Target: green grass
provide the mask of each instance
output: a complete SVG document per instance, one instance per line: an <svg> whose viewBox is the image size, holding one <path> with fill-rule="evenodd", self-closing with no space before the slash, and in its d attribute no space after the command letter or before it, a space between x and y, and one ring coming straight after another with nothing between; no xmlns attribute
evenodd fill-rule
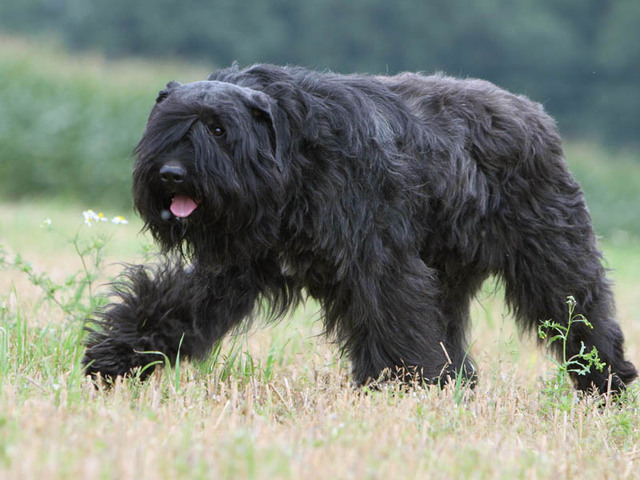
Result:
<svg viewBox="0 0 640 480"><path fill-rule="evenodd" d="M601 478L604 471L617 478L638 478L640 442L639 386L616 407L601 409L594 400L570 401L555 409L543 388L556 369L531 339L521 343L496 289L488 285L473 308L472 352L480 368L480 382L474 392L434 389L406 391L390 386L366 394L351 387L348 364L338 356L336 345L322 337L317 306L310 304L275 326L254 328L249 334L226 339L204 363L180 362L179 368L159 370L145 384L134 380L117 384L112 392L97 391L81 372L82 322L53 303L21 273L7 268L0 272L0 478L118 478L198 479L203 478L481 478ZM114 262L142 259L148 239L138 233L140 225L133 217L128 225L95 224L90 228L82 223L82 205L25 203L0 205L0 233L9 261L17 250L33 262L33 269L59 282L83 268L72 245L63 237L78 234L84 240L100 234L111 238L105 250L105 264L111 265L96 283L105 282L120 269ZM640 364L640 270L628 267L640 261L639 243L620 238L604 247L616 283L619 317L627 338L629 357ZM51 219L52 232L40 227L45 216ZM123 213L104 211L107 216Z"/></svg>

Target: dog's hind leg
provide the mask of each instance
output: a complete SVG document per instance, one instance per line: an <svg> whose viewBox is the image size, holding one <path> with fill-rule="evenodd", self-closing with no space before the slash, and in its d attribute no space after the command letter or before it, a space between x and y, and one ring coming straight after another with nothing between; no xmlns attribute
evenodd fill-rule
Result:
<svg viewBox="0 0 640 480"><path fill-rule="evenodd" d="M153 363L167 359L172 365L177 357L194 359L201 358L209 352L214 343L251 313L258 293L252 278L247 272L234 268L215 274L192 267L187 268L179 261L168 260L154 268L137 265L129 267L114 286L114 295L120 299L104 308L87 328L89 332L86 342L86 350L83 362L87 373L113 379L118 376L130 374L137 368L141 369L143 378L153 371Z"/></svg>
<svg viewBox="0 0 640 480"><path fill-rule="evenodd" d="M510 202L520 207L513 211L516 221L494 237L493 253L503 252L501 272L505 281L506 298L524 329L537 330L540 321L551 319L566 327L568 322L567 296L573 296L576 302L575 315L584 315L593 328L583 323L572 323L564 350L558 340L552 346L560 360L575 360L574 370L587 365L578 356L584 347L584 353L590 352L595 347L601 360L608 366L601 372L592 366L588 373L573 373L572 377L580 390L590 390L594 385L601 394L609 389L617 393L637 376L636 368L624 357L623 334L615 319L613 295L603 267L589 216L579 188L571 179L557 175L554 190L545 191L545 186L531 187L526 199L517 199Z"/></svg>

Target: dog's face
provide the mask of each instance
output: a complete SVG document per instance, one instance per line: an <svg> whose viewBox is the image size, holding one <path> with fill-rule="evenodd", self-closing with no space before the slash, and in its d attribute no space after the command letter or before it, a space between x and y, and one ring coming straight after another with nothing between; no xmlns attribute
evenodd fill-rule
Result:
<svg viewBox="0 0 640 480"><path fill-rule="evenodd" d="M149 118L145 132L135 151L137 159L133 176L134 204L154 236L165 250L186 248L198 257L209 255L212 250L235 254L229 246L243 236L260 235L265 246L276 241L281 206L286 185L287 167L283 162L279 138L283 120L278 121L278 106L272 98L261 92L233 84L214 81L204 81L182 85L172 81L160 92Z"/></svg>

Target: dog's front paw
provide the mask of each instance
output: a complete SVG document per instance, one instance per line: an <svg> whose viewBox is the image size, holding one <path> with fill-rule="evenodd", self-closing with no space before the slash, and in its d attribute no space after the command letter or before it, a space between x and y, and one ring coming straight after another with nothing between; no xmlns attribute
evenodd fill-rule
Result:
<svg viewBox="0 0 640 480"><path fill-rule="evenodd" d="M106 332L96 331L91 331L86 347L85 353L82 363L86 374L94 378L100 377L108 382L113 382L118 376L135 376L144 381L154 370L159 361L163 362L162 353L151 351L142 339L136 340L111 336Z"/></svg>
<svg viewBox="0 0 640 480"><path fill-rule="evenodd" d="M89 333L85 341L86 349L83 364L87 374L113 380L118 376L137 375L142 379L147 377L155 370L155 365L166 361L173 362L181 345L183 337L190 317L191 306L185 273L180 262L170 261L152 268L136 265L130 266L124 271L117 282L113 284L113 295L117 300L96 313L96 319L90 320L86 328Z"/></svg>
<svg viewBox="0 0 640 480"><path fill-rule="evenodd" d="M86 374L94 378L100 377L108 382L112 382L118 377L131 376L135 376L143 380L147 378L153 372L158 361L162 359L161 355L134 349L128 344L110 339L95 345L88 345L82 362Z"/></svg>

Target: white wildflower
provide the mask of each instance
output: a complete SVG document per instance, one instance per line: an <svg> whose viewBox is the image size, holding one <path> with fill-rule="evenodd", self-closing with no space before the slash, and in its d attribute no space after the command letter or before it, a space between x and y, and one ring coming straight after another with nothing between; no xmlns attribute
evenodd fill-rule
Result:
<svg viewBox="0 0 640 480"><path fill-rule="evenodd" d="M84 221L87 226L91 227L91 222L95 220L97 216L93 210L87 210L82 213Z"/></svg>
<svg viewBox="0 0 640 480"><path fill-rule="evenodd" d="M85 224L87 224L90 228L92 224L92 222L106 222L107 220L103 213L97 213L90 209L83 212L83 217Z"/></svg>
<svg viewBox="0 0 640 480"><path fill-rule="evenodd" d="M120 224L124 225L129 223L128 222L123 216L118 215L118 216L112 218L111 221L114 224Z"/></svg>

